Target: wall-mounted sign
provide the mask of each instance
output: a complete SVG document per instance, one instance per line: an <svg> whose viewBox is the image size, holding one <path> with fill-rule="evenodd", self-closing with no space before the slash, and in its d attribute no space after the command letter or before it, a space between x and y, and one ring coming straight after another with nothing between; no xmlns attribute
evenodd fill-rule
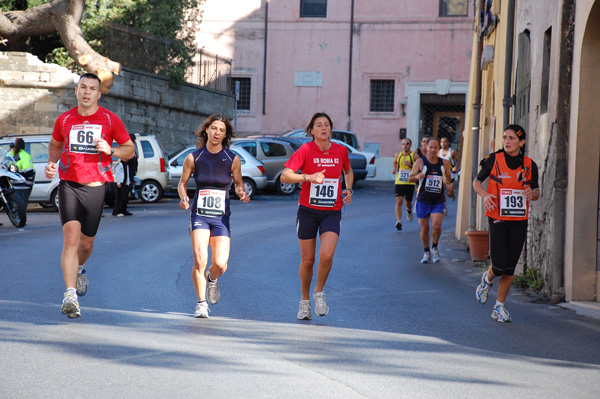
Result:
<svg viewBox="0 0 600 399"><path fill-rule="evenodd" d="M294 85L297 87L322 87L322 72L314 71L295 71L295 78Z"/></svg>

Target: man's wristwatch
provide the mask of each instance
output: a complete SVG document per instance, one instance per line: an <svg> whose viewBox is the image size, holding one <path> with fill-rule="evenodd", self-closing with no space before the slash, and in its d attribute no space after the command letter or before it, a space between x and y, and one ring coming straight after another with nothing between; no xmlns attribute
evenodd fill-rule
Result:
<svg viewBox="0 0 600 399"><path fill-rule="evenodd" d="M110 154L112 156L113 156L115 152L115 148L113 147L111 147Z"/></svg>

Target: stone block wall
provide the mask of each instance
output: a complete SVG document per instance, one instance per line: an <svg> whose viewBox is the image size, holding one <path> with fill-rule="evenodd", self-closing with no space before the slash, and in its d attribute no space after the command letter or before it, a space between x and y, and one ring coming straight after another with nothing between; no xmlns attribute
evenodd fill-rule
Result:
<svg viewBox="0 0 600 399"><path fill-rule="evenodd" d="M109 94L101 96L100 105L116 113L122 119L130 133L156 134L168 153L196 142L195 131L207 116L213 113L220 113L232 119L234 107L234 95L187 84L171 87L166 79L158 76L123 68L121 74L115 77ZM0 136L13 135L51 134L55 120L60 114L77 105L74 89L79 76L57 65L43 63L36 57L28 53L18 52L0 52Z"/></svg>

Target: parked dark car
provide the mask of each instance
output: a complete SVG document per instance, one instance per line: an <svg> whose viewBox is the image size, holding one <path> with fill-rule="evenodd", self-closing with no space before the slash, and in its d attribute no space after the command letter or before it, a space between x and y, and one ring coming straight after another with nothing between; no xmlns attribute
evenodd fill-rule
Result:
<svg viewBox="0 0 600 399"><path fill-rule="evenodd" d="M367 176L367 161L366 157L360 154L353 153L349 151L348 153L351 166L353 170L354 176L354 181L364 180ZM289 143L295 151L303 144L312 140L312 139L305 137L278 136L274 138L270 136L270 138L278 140L285 141Z"/></svg>
<svg viewBox="0 0 600 399"><path fill-rule="evenodd" d="M292 195L295 191L298 185L281 182L280 177L284 169L284 165L294 152L294 149L288 143L270 138L250 138L246 137L233 139L232 144L243 148L253 156L264 164L266 172L268 186L275 189L280 195Z"/></svg>

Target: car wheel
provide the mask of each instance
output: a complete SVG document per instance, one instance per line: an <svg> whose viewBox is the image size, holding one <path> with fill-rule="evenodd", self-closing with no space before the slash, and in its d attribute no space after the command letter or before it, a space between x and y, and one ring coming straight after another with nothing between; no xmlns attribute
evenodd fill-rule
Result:
<svg viewBox="0 0 600 399"><path fill-rule="evenodd" d="M243 179L244 183L245 191L250 198L253 198L256 192L256 186L255 182L252 179L246 178Z"/></svg>
<svg viewBox="0 0 600 399"><path fill-rule="evenodd" d="M281 182L280 177L278 177L276 181L276 186L277 192L281 195L291 195L295 192L297 187L296 184L285 183Z"/></svg>
<svg viewBox="0 0 600 399"><path fill-rule="evenodd" d="M153 181L147 181L143 183L140 191L140 195L143 202L149 203L153 203L157 202L161 199L163 195L163 191L161 186L157 182Z"/></svg>

